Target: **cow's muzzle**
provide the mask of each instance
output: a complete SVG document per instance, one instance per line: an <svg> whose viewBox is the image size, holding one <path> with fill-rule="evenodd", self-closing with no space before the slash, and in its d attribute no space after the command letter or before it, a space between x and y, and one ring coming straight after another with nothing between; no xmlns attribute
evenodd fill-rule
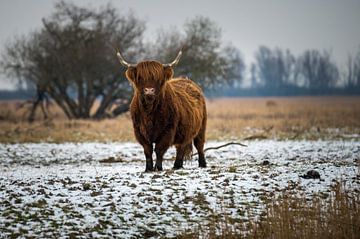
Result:
<svg viewBox="0 0 360 239"><path fill-rule="evenodd" d="M155 88L144 88L144 94L147 95L155 95Z"/></svg>

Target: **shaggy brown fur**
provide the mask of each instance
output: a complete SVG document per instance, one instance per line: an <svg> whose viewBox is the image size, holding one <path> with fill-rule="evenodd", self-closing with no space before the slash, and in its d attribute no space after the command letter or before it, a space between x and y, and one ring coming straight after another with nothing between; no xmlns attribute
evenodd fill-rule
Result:
<svg viewBox="0 0 360 239"><path fill-rule="evenodd" d="M192 81L186 78L178 78L172 79L173 73L172 68L155 61L145 61L137 64L136 67L129 67L126 73L127 78L132 82L134 90L134 95L130 107L134 130L136 138L143 147L146 159L146 171L150 171L154 169L152 155L155 149L156 157L155 169L162 170L162 164L163 156L170 146L175 145L177 151L174 169L182 168L184 158L191 156L193 142L199 154L199 167L206 167L206 163L203 150L205 139L206 122L207 118L205 100L202 92L199 86ZM154 89L154 94L149 95L145 94L146 89Z"/></svg>

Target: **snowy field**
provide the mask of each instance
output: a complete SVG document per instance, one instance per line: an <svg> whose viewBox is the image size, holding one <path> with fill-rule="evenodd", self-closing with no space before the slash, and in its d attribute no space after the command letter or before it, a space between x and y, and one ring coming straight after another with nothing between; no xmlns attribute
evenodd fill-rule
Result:
<svg viewBox="0 0 360 239"><path fill-rule="evenodd" d="M144 173L145 162L141 147L134 143L117 143L45 144L0 144L0 238L19 235L46 238L50 237L65 238L78 235L86 237L106 237L117 236L121 238L148 237L171 237L199 225L206 225L209 215L225 215L239 221L255 219L263 211L262 201L270 198L294 185L303 188L304 192L310 196L314 193L327 194L335 181L346 181L348 187L359 189L360 141L279 141L266 140L244 142L248 147L234 145L206 152L208 168L199 170L196 160L186 161L183 169L175 171L171 170L174 160L165 160L162 172ZM309 179L301 178L310 170L316 170L320 175L320 179ZM170 159L175 155L173 147L164 157ZM225 142L209 142L206 147L221 145Z"/></svg>

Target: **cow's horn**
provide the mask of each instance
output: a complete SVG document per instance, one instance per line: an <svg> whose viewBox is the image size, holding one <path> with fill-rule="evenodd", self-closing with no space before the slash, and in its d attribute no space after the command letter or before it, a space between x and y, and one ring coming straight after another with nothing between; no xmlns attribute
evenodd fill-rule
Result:
<svg viewBox="0 0 360 239"><path fill-rule="evenodd" d="M116 54L120 62L123 66L127 67L127 68L136 66L136 64L131 64L125 61L125 60L119 51L118 50Z"/></svg>
<svg viewBox="0 0 360 239"><path fill-rule="evenodd" d="M177 56L174 60L175 61L170 62L172 63L164 64L165 67L170 66L168 67L173 67L177 65L180 59L182 54L182 50L180 50Z"/></svg>

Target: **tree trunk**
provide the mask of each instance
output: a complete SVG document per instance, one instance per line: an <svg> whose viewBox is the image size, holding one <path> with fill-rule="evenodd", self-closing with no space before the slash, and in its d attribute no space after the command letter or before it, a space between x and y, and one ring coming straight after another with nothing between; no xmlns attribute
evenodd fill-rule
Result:
<svg viewBox="0 0 360 239"><path fill-rule="evenodd" d="M128 111L129 109L129 105L130 105L129 103L125 103L115 108L112 112L112 117L115 117L124 113Z"/></svg>
<svg viewBox="0 0 360 239"><path fill-rule="evenodd" d="M57 94L53 87L48 87L48 92L50 96L51 96L64 112L69 120L74 118L74 116L71 112L67 105L63 103L63 97L60 96L62 95Z"/></svg>
<svg viewBox="0 0 360 239"><path fill-rule="evenodd" d="M113 100L114 91L116 90L116 86L109 91L107 95L104 95L104 97L94 116L94 118L99 119L104 117L105 112L106 108L110 105Z"/></svg>

